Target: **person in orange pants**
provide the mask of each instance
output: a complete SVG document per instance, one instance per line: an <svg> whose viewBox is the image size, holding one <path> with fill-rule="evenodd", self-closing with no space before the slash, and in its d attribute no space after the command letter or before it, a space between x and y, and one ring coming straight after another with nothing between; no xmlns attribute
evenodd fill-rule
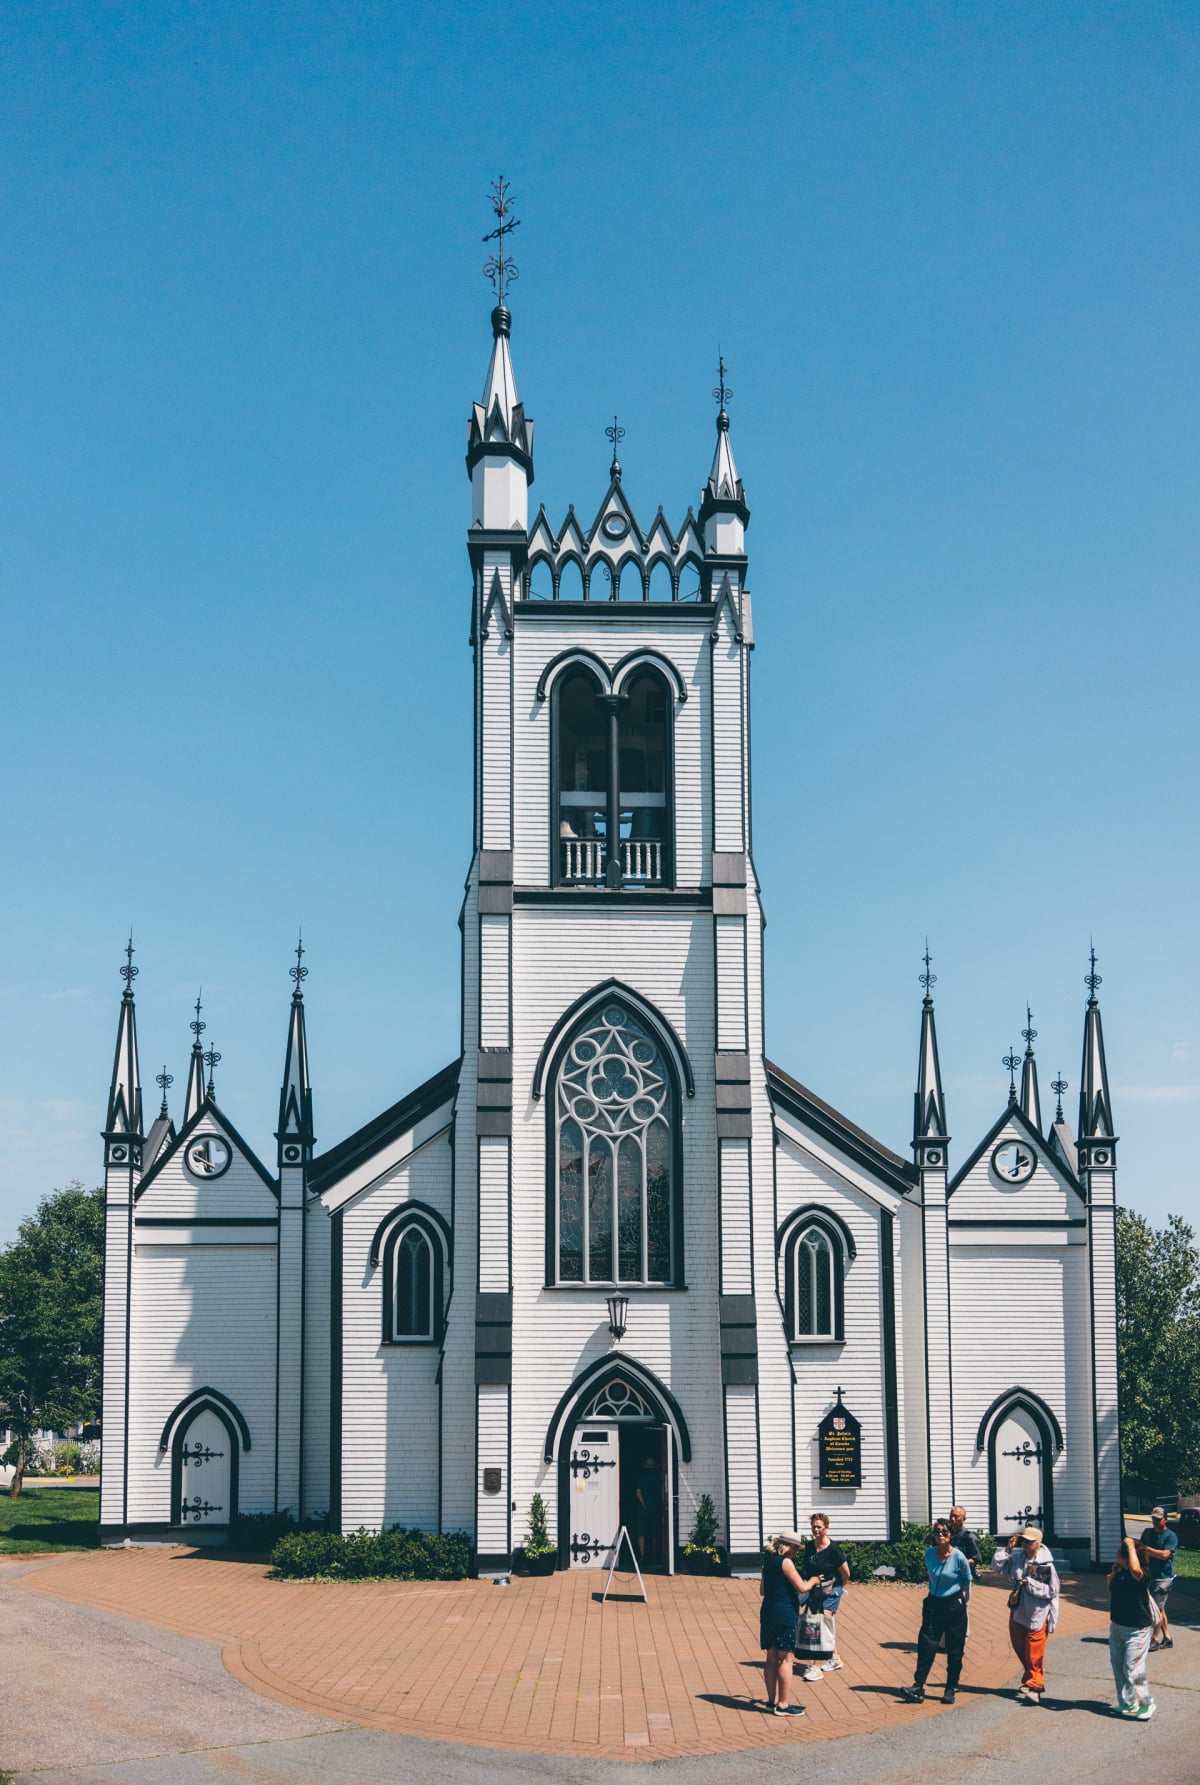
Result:
<svg viewBox="0 0 1200 1785"><path fill-rule="evenodd" d="M1009 1600L1009 1632L1011 1645L1022 1666L1023 1674L1017 1698L1039 1706L1045 1688L1044 1663L1047 1640L1057 1624L1060 1587L1051 1552L1044 1544L1042 1531L1029 1525L1021 1533L1012 1535L1005 1550L996 1554L992 1567L1008 1576L1014 1585Z"/></svg>

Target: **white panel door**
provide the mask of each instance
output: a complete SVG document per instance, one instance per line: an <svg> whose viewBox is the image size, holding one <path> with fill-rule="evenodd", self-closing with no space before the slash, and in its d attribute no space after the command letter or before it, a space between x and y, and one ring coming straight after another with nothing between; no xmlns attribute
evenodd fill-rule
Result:
<svg viewBox="0 0 1200 1785"><path fill-rule="evenodd" d="M203 1408L187 1427L181 1451L181 1519L184 1524L229 1524L232 1514L231 1498L232 1470L231 1439L223 1422L210 1408Z"/></svg>
<svg viewBox="0 0 1200 1785"><path fill-rule="evenodd" d="M619 1428L616 1422L581 1422L576 1430L570 1455L571 1567L606 1567L620 1525L620 1479Z"/></svg>
<svg viewBox="0 0 1200 1785"><path fill-rule="evenodd" d="M1043 1466L1044 1460L1041 1435L1031 1415L1019 1406L1005 1416L995 1434L994 1449L997 1533L1010 1533L1028 1524L1044 1528Z"/></svg>

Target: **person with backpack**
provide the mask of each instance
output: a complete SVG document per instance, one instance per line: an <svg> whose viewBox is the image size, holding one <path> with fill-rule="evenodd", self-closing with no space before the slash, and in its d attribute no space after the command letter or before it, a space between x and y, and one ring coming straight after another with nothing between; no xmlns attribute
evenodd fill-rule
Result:
<svg viewBox="0 0 1200 1785"><path fill-rule="evenodd" d="M1113 1567L1107 1578L1110 1597L1110 1659L1117 1692L1116 1713L1130 1719L1146 1721L1155 1715L1156 1708L1147 1680L1146 1666L1153 1633L1158 1617L1146 1571L1135 1539L1125 1537L1118 1548Z"/></svg>

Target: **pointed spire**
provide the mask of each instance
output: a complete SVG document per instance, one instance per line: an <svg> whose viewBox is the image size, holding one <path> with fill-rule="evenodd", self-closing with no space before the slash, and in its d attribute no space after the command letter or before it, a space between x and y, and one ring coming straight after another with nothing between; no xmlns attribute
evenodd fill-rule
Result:
<svg viewBox="0 0 1200 1785"><path fill-rule="evenodd" d="M299 1165L309 1157L314 1140L312 1124L312 1097L308 1065L304 1006L302 985L309 972L301 963L304 952L301 936L296 947L296 965L288 971L294 982L277 1133L279 1165Z"/></svg>
<svg viewBox="0 0 1200 1785"><path fill-rule="evenodd" d="M105 1133L109 1137L120 1135L142 1139L142 1097L140 1083L134 996L132 982L139 970L133 963L134 946L130 935L126 950L126 963L119 971L126 984L120 1003L118 1032L108 1106Z"/></svg>
<svg viewBox="0 0 1200 1785"><path fill-rule="evenodd" d="M508 287L518 276L518 269L508 255L506 241L521 221L511 216L512 198L508 183L501 177L494 182L488 199L497 219L497 227L482 239L496 245L482 271L493 283L497 300L491 316L493 348L481 402L474 405L468 428L467 468L474 488L473 526L502 531L526 529L528 486L533 480L532 446L533 426L518 399L510 349L512 317L506 303Z"/></svg>
<svg viewBox="0 0 1200 1785"><path fill-rule="evenodd" d="M174 1077L168 1072L165 1063L162 1070L156 1077L155 1083L161 1088L162 1097L159 1115L160 1119L169 1119L168 1099L167 1094L174 1081Z"/></svg>
<svg viewBox="0 0 1200 1785"><path fill-rule="evenodd" d="M1096 972L1096 954L1093 946L1090 951L1090 967L1084 982L1089 992L1086 1008L1079 1113L1079 1140L1114 1136L1100 1011L1096 994L1103 978Z"/></svg>
<svg viewBox="0 0 1200 1785"><path fill-rule="evenodd" d="M704 535L707 550L722 556L742 556L744 549L744 529L750 519L744 487L739 477L733 455L727 406L734 393L726 384L726 369L723 356L719 356L719 381L712 394L719 407L716 424L717 438L709 480L705 488L698 517L698 524Z"/></svg>
<svg viewBox="0 0 1200 1785"><path fill-rule="evenodd" d="M200 1038L207 1026L200 1018L202 992L198 992L195 1008L195 1016L190 1025L194 1038L190 1059L185 1101L184 1121L186 1125L199 1110L205 1099L204 1067L202 1043Z"/></svg>
<svg viewBox="0 0 1200 1785"><path fill-rule="evenodd" d="M946 1140L947 1136L944 1096L940 1072L932 990L937 978L931 968L931 958L926 940L923 972L918 979L924 990L920 1038L918 1086L915 1098L914 1125L914 1143L928 1139Z"/></svg>
<svg viewBox="0 0 1200 1785"><path fill-rule="evenodd" d="M1010 1106L1017 1104L1018 1100L1015 1078L1016 1071L1022 1064L1021 1056L1016 1052L1015 1047L1011 1047L1009 1051L1002 1059L1002 1064L1009 1073L1010 1079L1008 1101Z"/></svg>
<svg viewBox="0 0 1200 1785"><path fill-rule="evenodd" d="M1027 1023L1021 1033L1026 1045L1022 1069L1020 1104L1023 1113L1038 1133L1042 1133L1039 1089L1035 1056L1032 1043L1038 1032L1033 1028L1031 1010L1027 1004Z"/></svg>
<svg viewBox="0 0 1200 1785"><path fill-rule="evenodd" d="M485 419L485 437L511 439L513 416L518 402L509 342L511 331L511 313L501 304L491 312L494 343L481 403ZM498 431L496 410L504 432Z"/></svg>
<svg viewBox="0 0 1200 1785"><path fill-rule="evenodd" d="M1059 1075L1051 1082L1051 1089L1055 1093L1057 1100L1055 1119L1056 1124L1065 1121L1062 1103L1062 1096L1069 1087L1068 1083L1062 1075L1060 1070Z"/></svg>

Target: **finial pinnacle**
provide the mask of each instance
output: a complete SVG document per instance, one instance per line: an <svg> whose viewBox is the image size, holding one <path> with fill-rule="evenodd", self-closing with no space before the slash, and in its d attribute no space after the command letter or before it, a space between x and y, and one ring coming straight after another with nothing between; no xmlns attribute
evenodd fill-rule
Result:
<svg viewBox="0 0 1200 1785"><path fill-rule="evenodd" d="M726 367L723 357L719 352L719 382L712 392L713 398L717 401L719 410L717 421L718 429L727 430L729 425L729 419L726 406L735 393L726 385Z"/></svg>
<svg viewBox="0 0 1200 1785"><path fill-rule="evenodd" d="M200 1014L202 1007L202 989L201 987L194 1006L195 1012L195 1018L189 1026L194 1035L193 1049L200 1050L200 1035L206 1030L206 1024L200 1020Z"/></svg>
<svg viewBox="0 0 1200 1785"><path fill-rule="evenodd" d="M1032 1043L1038 1032L1032 1027L1032 1017L1030 1008L1027 1003L1027 1025L1021 1032L1022 1037L1026 1042L1027 1046L1026 1051L1028 1056L1033 1054Z"/></svg>
<svg viewBox="0 0 1200 1785"><path fill-rule="evenodd" d="M130 934L125 951L126 963L119 971L125 982L125 995L132 997L132 981L138 974L139 970L133 963L134 946L132 942L132 934Z"/></svg>
<svg viewBox="0 0 1200 1785"><path fill-rule="evenodd" d="M160 1116L165 1119L168 1115L167 1093L175 1078L167 1071L165 1063L162 1072L156 1076L156 1083L163 1092L160 1112Z"/></svg>
<svg viewBox="0 0 1200 1785"><path fill-rule="evenodd" d="M612 446L612 459L610 467L610 477L615 481L620 481L622 474L622 469L618 457L618 444L625 436L626 430L619 425L618 419L615 414L612 425L605 429L605 434Z"/></svg>
<svg viewBox="0 0 1200 1785"><path fill-rule="evenodd" d="M498 220L498 227L482 238L485 243L495 241L497 246L482 269L485 276L492 282L497 298L497 307L493 314L493 326L496 333L508 334L511 320L506 307L508 285L519 277L519 269L506 253L505 238L520 225L520 220L510 216L512 200L509 184L501 174L493 183L488 195L489 202Z"/></svg>
<svg viewBox="0 0 1200 1785"><path fill-rule="evenodd" d="M293 978L295 984L294 997L299 1000L302 996L302 982L308 975L308 969L302 965L302 958L305 951L302 942L302 934L298 934L298 940L295 951L296 957L296 965L289 970L289 976Z"/></svg>
<svg viewBox="0 0 1200 1785"><path fill-rule="evenodd" d="M924 957L924 971L919 977L919 982L925 990L925 998L926 1002L932 1003L932 988L937 980L937 975L931 971L931 956L928 947L928 941L926 937Z"/></svg>
<svg viewBox="0 0 1200 1785"><path fill-rule="evenodd" d="M1059 1076L1052 1081L1051 1088L1057 1097L1056 1122L1060 1122L1064 1120L1062 1100L1062 1096L1069 1087L1068 1083L1062 1075L1060 1070Z"/></svg>
<svg viewBox="0 0 1200 1785"><path fill-rule="evenodd" d="M214 1074L216 1066L220 1063L222 1055L211 1047L203 1053L202 1059L208 1068L207 1093L211 1097L214 1092Z"/></svg>
<svg viewBox="0 0 1200 1785"><path fill-rule="evenodd" d="M1021 1057L1016 1053L1015 1046L1003 1057L1002 1064L1010 1072L1009 1103L1015 1103L1017 1099L1015 1080L1015 1074L1021 1063Z"/></svg>
<svg viewBox="0 0 1200 1785"><path fill-rule="evenodd" d="M1096 992L1102 982L1102 977L1096 971L1096 952L1093 942L1090 946L1090 959L1089 973L1085 977L1084 982L1090 993L1088 1003L1093 1006L1097 1003Z"/></svg>

